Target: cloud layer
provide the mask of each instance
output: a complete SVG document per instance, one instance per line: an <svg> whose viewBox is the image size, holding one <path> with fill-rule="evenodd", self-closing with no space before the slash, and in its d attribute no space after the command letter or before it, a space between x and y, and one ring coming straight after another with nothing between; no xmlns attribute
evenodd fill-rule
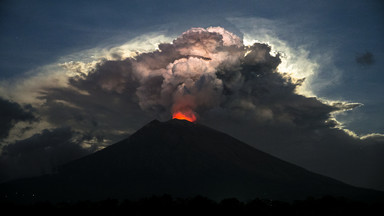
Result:
<svg viewBox="0 0 384 216"><path fill-rule="evenodd" d="M257 42L249 46L244 45L242 39L220 27L193 28L185 32L170 43L160 43L157 50L151 52L137 53L131 57L114 56L114 60L104 60L81 68L82 62L74 62L66 65L71 71L63 85L52 85L42 84L35 93L36 97L32 100L33 112L40 122L45 122L51 126L50 130L41 131L36 135L24 140L18 140L3 147L2 166L7 167L8 173L3 173L4 178L12 178L22 176L21 171L16 174L11 171L12 164L21 167L28 165L19 165L20 158L32 158L38 155L61 155L60 160L50 164L45 161L36 162L35 167L52 167L98 149L128 135L154 118L162 120L170 119L173 112L187 110L195 112L200 122L228 133L256 147L307 168L357 185L384 189L384 176L379 170L383 168L383 142L382 135L378 135L361 138L346 130L332 117L332 113L351 109L360 105L355 103L321 101L315 97L307 97L297 93L297 88L301 86L305 80L296 78L280 71L281 54L273 53L269 45ZM23 114L7 122L36 120L25 107L23 113L19 105L7 102L8 106L14 106L13 111ZM14 123L8 123L4 128L3 136L7 136Z"/></svg>
<svg viewBox="0 0 384 216"><path fill-rule="evenodd" d="M37 120L31 111L32 107L30 106L22 107L17 103L1 98L0 99L0 120L1 118L0 125L0 140L5 138L9 136L9 131L14 127L17 122L23 121L27 121L29 122Z"/></svg>

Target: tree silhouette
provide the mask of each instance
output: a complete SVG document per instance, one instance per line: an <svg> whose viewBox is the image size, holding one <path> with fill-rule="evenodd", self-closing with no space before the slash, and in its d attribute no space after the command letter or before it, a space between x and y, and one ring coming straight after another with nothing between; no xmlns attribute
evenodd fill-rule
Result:
<svg viewBox="0 0 384 216"><path fill-rule="evenodd" d="M206 197L200 196L189 198L174 198L168 194L161 196L154 196L137 200L122 200L110 199L98 201L65 202L57 203L46 202L30 203L15 203L3 201L0 202L0 208L4 212L10 212L14 214L32 214L36 213L40 215L69 215L74 212L81 214L130 215L187 215L255 215L295 215L299 216L316 215L381 215L384 213L384 201L372 203L355 201L340 197L327 196L320 198L308 198L304 200L295 201L290 203L276 200L256 199L243 202L235 198L230 198L224 199L219 202L214 201Z"/></svg>

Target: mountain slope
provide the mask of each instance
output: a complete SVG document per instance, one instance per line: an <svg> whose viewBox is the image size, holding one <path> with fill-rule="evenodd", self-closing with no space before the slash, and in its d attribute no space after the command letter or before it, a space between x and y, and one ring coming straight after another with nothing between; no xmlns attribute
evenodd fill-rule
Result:
<svg viewBox="0 0 384 216"><path fill-rule="evenodd" d="M172 120L165 122L154 120L126 139L98 152L65 165L60 170L58 174L29 179L20 180L0 185L1 196L12 196L15 192L34 199L65 200L73 200L117 198L128 198L132 199L154 195L168 194L184 197L199 195L207 196L214 199L222 199L228 197L236 197L240 199L267 198L285 200L303 199L309 196L320 196L327 195L344 196L355 199L380 199L384 197L383 193L350 186L330 178L318 175L262 152L227 135L204 126L180 120Z"/></svg>

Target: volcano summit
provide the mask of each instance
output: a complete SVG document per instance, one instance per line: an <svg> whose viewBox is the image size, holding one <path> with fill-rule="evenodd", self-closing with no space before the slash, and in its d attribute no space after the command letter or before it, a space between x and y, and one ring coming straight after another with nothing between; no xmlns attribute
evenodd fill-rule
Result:
<svg viewBox="0 0 384 216"><path fill-rule="evenodd" d="M155 195L169 194L178 197L187 197L202 195L214 199L220 199L231 197L242 199L264 198L284 200L302 199L311 196L319 196L328 195L343 196L354 199L367 200L383 199L384 194L381 192L353 187L333 179L313 173L304 169L271 156L225 134L199 124L181 120L174 119L166 122L153 121L143 127L128 138L93 154L69 163L61 167L58 173L34 178L17 180L0 185L0 194L2 198L14 200L49 200L53 201L74 200L98 200L110 198L128 199L135 199Z"/></svg>

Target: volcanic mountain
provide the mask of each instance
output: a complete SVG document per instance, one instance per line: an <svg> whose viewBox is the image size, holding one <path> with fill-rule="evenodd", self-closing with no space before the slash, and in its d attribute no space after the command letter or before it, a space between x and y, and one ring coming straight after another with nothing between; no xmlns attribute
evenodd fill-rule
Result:
<svg viewBox="0 0 384 216"><path fill-rule="evenodd" d="M316 174L260 151L228 135L199 124L176 119L165 122L153 121L146 125L128 138L95 153L62 166L58 173L39 177L17 180L0 185L0 194L2 198L13 199L49 200L54 201L83 200L98 200L110 198L127 199L134 199L156 195L168 194L178 197L189 197L201 195L218 200L230 197L235 197L243 200L257 198L263 198L285 200L304 199L309 196L319 196L328 195L341 196L361 200L368 200L383 199L384 193L376 191L354 187L324 176Z"/></svg>

